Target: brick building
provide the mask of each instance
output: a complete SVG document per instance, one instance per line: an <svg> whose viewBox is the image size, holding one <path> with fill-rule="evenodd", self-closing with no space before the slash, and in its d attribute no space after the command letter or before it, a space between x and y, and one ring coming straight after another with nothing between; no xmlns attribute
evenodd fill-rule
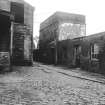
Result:
<svg viewBox="0 0 105 105"><path fill-rule="evenodd" d="M31 5L27 3L23 0L0 0L0 29L1 27L0 34L0 65L5 65L17 64L19 63L24 65L25 62L29 62L32 63L33 59L32 53L33 43L33 15L34 9ZM21 58L23 59L18 59Z"/></svg>
<svg viewBox="0 0 105 105"><path fill-rule="evenodd" d="M72 45L68 44L67 44L69 39L69 42L71 42L71 40L75 38L84 36L86 35L86 31L85 16L77 14L73 14L62 12L57 12L55 13L43 22L40 24L40 28L39 45L39 53L41 52L40 60L42 60L44 62L53 63L57 63L55 64L63 62L67 63L65 62L65 58L67 62L70 58L69 58L65 56L69 56L68 53L69 55L69 50L65 50L70 48L69 47Z"/></svg>
<svg viewBox="0 0 105 105"><path fill-rule="evenodd" d="M82 43L81 46L81 52L80 63L80 67L83 69L87 69L85 70L91 71L103 73L105 73L104 69L105 71L105 32L100 32L102 33L97 33L92 35L86 36L82 42L80 43Z"/></svg>

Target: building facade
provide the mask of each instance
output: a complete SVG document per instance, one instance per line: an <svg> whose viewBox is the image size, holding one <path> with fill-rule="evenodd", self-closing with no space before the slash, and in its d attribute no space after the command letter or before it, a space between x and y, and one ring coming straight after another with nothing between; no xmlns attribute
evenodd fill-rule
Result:
<svg viewBox="0 0 105 105"><path fill-rule="evenodd" d="M43 22L40 24L40 28L39 45L39 50L43 51L42 58L43 60L44 58L45 62L47 62L54 63L55 61L55 64L59 63L59 62L63 62L63 60L66 61L63 59L67 59L66 58L62 58L63 57L59 55L61 55L61 53L63 53L66 51L62 52L64 50L61 50L60 45L61 47L63 42L64 42L66 47L70 48L68 47L72 46L69 44L67 45L66 41L71 40L75 38L85 36L86 34L86 29L85 16L77 14L73 14L61 12L57 12L55 13ZM62 59L62 61L61 61L61 57Z"/></svg>
<svg viewBox="0 0 105 105"><path fill-rule="evenodd" d="M32 63L33 61L33 56L32 52L33 44L33 19L34 7L33 7L27 3L23 0L0 0L0 25L1 23L0 37L1 41L0 42L0 65L3 66L5 64L11 65L16 64L19 62L22 62L23 66L26 61ZM18 56L17 57L17 58L21 58L21 55L23 59L21 59L18 61L14 55ZM18 62L16 62L17 60Z"/></svg>

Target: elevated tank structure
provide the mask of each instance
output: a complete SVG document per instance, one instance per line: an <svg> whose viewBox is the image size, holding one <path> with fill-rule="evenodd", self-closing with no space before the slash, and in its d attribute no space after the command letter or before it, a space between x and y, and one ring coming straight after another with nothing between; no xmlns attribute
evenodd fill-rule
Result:
<svg viewBox="0 0 105 105"><path fill-rule="evenodd" d="M69 39L69 42L74 39L77 38L82 37L86 35L86 28L85 17L84 15L76 14L61 12L57 12L55 13L40 24L40 28L39 45L39 60L41 60L43 62L55 64L58 64L60 62L68 62L70 59L70 57L68 57L68 60L66 56L70 56L69 53L69 49L71 45L67 43ZM64 48L61 47L65 46L64 47ZM62 50L63 49L65 50Z"/></svg>
<svg viewBox="0 0 105 105"><path fill-rule="evenodd" d="M33 61L33 21L34 7L29 4L23 0L0 0L0 34L0 62L1 68L7 67L5 65L11 66L12 65L32 65ZM22 59L19 59L20 58Z"/></svg>

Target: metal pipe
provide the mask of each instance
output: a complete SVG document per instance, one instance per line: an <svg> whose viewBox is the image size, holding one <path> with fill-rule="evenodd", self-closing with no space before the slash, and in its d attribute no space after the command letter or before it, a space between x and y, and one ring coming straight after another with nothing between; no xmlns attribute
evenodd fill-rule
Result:
<svg viewBox="0 0 105 105"><path fill-rule="evenodd" d="M10 31L11 35L10 46L10 56L12 56L13 51L12 53L13 47L13 24L14 26L13 21L11 21L11 28L10 29L11 33Z"/></svg>

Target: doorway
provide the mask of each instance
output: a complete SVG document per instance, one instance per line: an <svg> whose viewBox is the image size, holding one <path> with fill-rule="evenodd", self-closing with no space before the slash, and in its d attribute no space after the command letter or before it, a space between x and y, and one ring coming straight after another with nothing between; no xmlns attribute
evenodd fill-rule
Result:
<svg viewBox="0 0 105 105"><path fill-rule="evenodd" d="M81 50L81 46L79 45L75 45L74 48L74 64L76 67L80 67L80 58Z"/></svg>
<svg viewBox="0 0 105 105"><path fill-rule="evenodd" d="M5 67L10 66L10 49L11 51L10 46L11 38L11 34L10 30L11 26L10 14L4 11L0 11L0 68L3 67L7 68Z"/></svg>

